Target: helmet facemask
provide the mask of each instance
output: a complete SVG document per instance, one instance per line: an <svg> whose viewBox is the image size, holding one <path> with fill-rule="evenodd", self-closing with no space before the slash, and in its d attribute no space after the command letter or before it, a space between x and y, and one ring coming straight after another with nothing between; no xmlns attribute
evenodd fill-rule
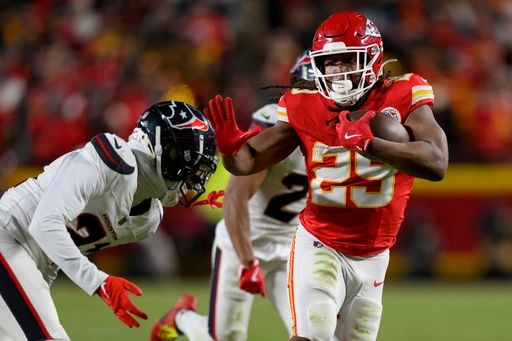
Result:
<svg viewBox="0 0 512 341"><path fill-rule="evenodd" d="M217 159L213 160L209 159L202 155L203 160L199 164L195 171L190 170L188 176L182 183L180 187L179 196L179 203L183 206L188 207L200 197L206 190L205 186L209 179L211 175L216 169Z"/></svg>
<svg viewBox="0 0 512 341"><path fill-rule="evenodd" d="M182 165L174 175L167 171L162 166L162 160L165 159L164 163L177 162L179 150L174 147L166 151L168 155L164 155L164 151L161 144L161 126L155 126L155 149L157 174L168 190L163 197L164 201L168 201L170 207L178 203L183 206L188 207L202 195L206 191L205 187L211 174L216 170L217 164L217 160L216 156L209 156L201 153L204 140L204 136L199 134L200 147L201 151L192 152L185 150L184 159L188 161L196 157L196 161L191 165Z"/></svg>
<svg viewBox="0 0 512 341"><path fill-rule="evenodd" d="M354 105L373 85L383 72L381 68L377 75L374 70L374 65L378 60L380 56L380 49L378 45L374 44L367 46L361 46L349 47L342 43L331 43L324 46L323 50L311 52L310 54L317 87L320 94L324 97L332 100L339 105ZM326 74L325 71L324 62L327 56L338 55L341 54L352 54L355 58L354 68L348 71ZM335 81L329 81L333 78L337 78Z"/></svg>

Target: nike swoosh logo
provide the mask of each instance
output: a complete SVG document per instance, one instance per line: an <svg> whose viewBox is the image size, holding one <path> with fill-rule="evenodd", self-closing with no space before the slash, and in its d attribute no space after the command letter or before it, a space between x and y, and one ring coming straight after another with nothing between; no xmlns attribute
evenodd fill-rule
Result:
<svg viewBox="0 0 512 341"><path fill-rule="evenodd" d="M383 284L385 282L383 281L379 282L375 281L374 282L374 287L377 287Z"/></svg>
<svg viewBox="0 0 512 341"><path fill-rule="evenodd" d="M117 139L114 139L114 143L116 148L118 149L122 148L121 147L118 143Z"/></svg>
<svg viewBox="0 0 512 341"><path fill-rule="evenodd" d="M270 115L265 114L261 114L262 117L266 119L269 119L270 117Z"/></svg>
<svg viewBox="0 0 512 341"><path fill-rule="evenodd" d="M110 299L109 296L109 295L105 288L106 288L106 282L104 281L101 285L100 287L102 292L103 292L104 296L108 299Z"/></svg>
<svg viewBox="0 0 512 341"><path fill-rule="evenodd" d="M344 137L346 139L350 139L350 138L362 136L361 134L357 134L349 135L347 132Z"/></svg>

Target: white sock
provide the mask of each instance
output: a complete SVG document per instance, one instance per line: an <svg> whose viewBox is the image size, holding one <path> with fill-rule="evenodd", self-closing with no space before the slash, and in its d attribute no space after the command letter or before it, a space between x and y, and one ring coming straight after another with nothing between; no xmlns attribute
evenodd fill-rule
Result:
<svg viewBox="0 0 512 341"><path fill-rule="evenodd" d="M210 336L208 332L208 317L197 313L193 311L189 310L181 309L177 314L175 318L175 322L178 329L191 341L204 341L213 340Z"/></svg>

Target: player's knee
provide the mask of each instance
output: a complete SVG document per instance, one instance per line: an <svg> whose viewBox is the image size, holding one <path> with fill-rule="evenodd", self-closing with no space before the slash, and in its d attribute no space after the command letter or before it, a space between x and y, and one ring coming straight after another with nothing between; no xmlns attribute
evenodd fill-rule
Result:
<svg viewBox="0 0 512 341"><path fill-rule="evenodd" d="M380 323L382 312L382 305L378 302L374 300L362 297L355 297L352 307L350 311L350 316L346 316L346 328L344 328L344 339L352 340L365 341L376 340Z"/></svg>
<svg viewBox="0 0 512 341"><path fill-rule="evenodd" d="M306 257L305 268L304 274L307 274L306 281L307 285L312 288L317 289L327 294L331 297L335 297L339 286L343 282L340 277L342 276L341 264L334 254L332 254L323 250L313 251L310 256Z"/></svg>
<svg viewBox="0 0 512 341"><path fill-rule="evenodd" d="M307 319L309 326L309 331L312 337L311 339L317 341L329 341L334 334L337 321L337 313L336 308L333 302L325 301L317 301L309 306L307 310Z"/></svg>

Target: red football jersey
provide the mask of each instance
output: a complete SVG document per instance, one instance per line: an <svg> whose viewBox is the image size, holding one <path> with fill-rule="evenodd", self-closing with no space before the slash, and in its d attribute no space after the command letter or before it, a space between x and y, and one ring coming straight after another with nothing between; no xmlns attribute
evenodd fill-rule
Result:
<svg viewBox="0 0 512 341"><path fill-rule="evenodd" d="M391 247L395 243L397 234L404 217L404 212L410 193L414 178L395 169L385 163L372 161L353 151L343 148L339 144L334 122L328 121L339 115L339 109L331 110L336 107L331 101L324 98L317 91L293 89L281 96L278 108L278 119L289 123L295 130L301 141L301 148L306 160L309 189L308 201L300 216L301 222L307 230L327 245L348 255L365 256L379 253ZM410 73L402 76L385 79L370 92L360 109L370 109L387 113L403 123L409 114L419 106L426 104L432 107L434 102L433 90L426 80L417 75Z"/></svg>

